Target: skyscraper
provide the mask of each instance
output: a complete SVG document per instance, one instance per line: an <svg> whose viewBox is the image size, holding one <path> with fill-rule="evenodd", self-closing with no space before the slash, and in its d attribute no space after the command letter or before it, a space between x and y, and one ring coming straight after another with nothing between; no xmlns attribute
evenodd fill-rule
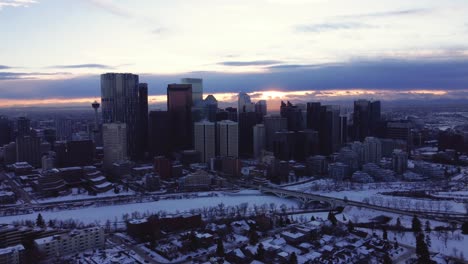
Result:
<svg viewBox="0 0 468 264"><path fill-rule="evenodd" d="M151 157L160 156L169 156L171 149L171 130L170 132L171 125L171 121L170 117L169 112L165 111L151 111L149 114L149 128L148 141L149 153Z"/></svg>
<svg viewBox="0 0 468 264"><path fill-rule="evenodd" d="M320 121L321 115L321 110L322 112L321 103L319 102L309 102L311 103L307 103L307 127L308 129L312 129L318 132L321 124L321 119Z"/></svg>
<svg viewBox="0 0 468 264"><path fill-rule="evenodd" d="M32 166L37 168L41 166L41 142L40 138L34 135L27 135L23 136L18 136L16 139L16 162L27 162Z"/></svg>
<svg viewBox="0 0 468 264"><path fill-rule="evenodd" d="M263 122L263 119L266 114L267 116L267 104L265 100L260 100L256 103L255 104L255 112L257 115L257 123L259 123Z"/></svg>
<svg viewBox="0 0 468 264"><path fill-rule="evenodd" d="M253 112L254 110L254 105L251 101L251 100L250 96L246 93L239 93L238 96L238 114L246 112Z"/></svg>
<svg viewBox="0 0 468 264"><path fill-rule="evenodd" d="M269 151L273 151L273 144L275 132L287 129L287 119L277 115L268 115L264 117L265 132L266 138L266 149Z"/></svg>
<svg viewBox="0 0 468 264"><path fill-rule="evenodd" d="M286 104L285 102L281 101L280 113L282 117L287 119L288 126L288 130L291 131L295 131L302 130L303 118L301 109L296 106L292 105L288 100Z"/></svg>
<svg viewBox="0 0 468 264"><path fill-rule="evenodd" d="M258 159L261 155L262 151L265 149L266 145L265 125L263 124L258 124L254 126L253 131L253 141L254 157Z"/></svg>
<svg viewBox="0 0 468 264"><path fill-rule="evenodd" d="M219 155L221 156L238 157L238 123L229 120L225 120L217 123L217 138L219 149Z"/></svg>
<svg viewBox="0 0 468 264"><path fill-rule="evenodd" d="M2 146L11 142L13 138L12 136L13 132L12 124L10 120L6 117L4 116L0 116L0 146Z"/></svg>
<svg viewBox="0 0 468 264"><path fill-rule="evenodd" d="M73 132L72 127L72 121L71 119L67 119L61 118L55 120L56 131L56 135L58 140L72 140L72 136Z"/></svg>
<svg viewBox="0 0 468 264"><path fill-rule="evenodd" d="M171 145L174 150L181 150L190 148L193 146L192 139L193 136L192 131L192 117L191 113L192 103L192 88L191 84L169 84L167 90L167 107L171 121L171 129L170 127L172 141Z"/></svg>
<svg viewBox="0 0 468 264"><path fill-rule="evenodd" d="M194 148L201 153L201 161L205 163L209 162L212 157L213 159L216 155L216 146L215 127L215 123L210 122L206 121L201 121L203 122L198 122L194 124Z"/></svg>
<svg viewBox="0 0 468 264"><path fill-rule="evenodd" d="M137 159L141 157L143 152L141 140L143 140L140 135L139 130L142 126L138 123L141 122L140 110L140 102L147 100L145 93L141 93L141 97L140 99L139 79L138 75L126 73L107 73L101 75L101 96L103 123L111 123L120 122L126 124L127 137L126 138L126 149L128 152L128 156L132 159Z"/></svg>
<svg viewBox="0 0 468 264"><path fill-rule="evenodd" d="M362 141L368 136L374 136L377 131L381 116L381 108L380 101L370 101L361 99L354 102L353 124L354 126L354 139L357 140Z"/></svg>
<svg viewBox="0 0 468 264"><path fill-rule="evenodd" d="M204 100L204 114L205 118L211 122L216 122L216 115L218 108L218 102L214 96L212 95L208 95Z"/></svg>
<svg viewBox="0 0 468 264"><path fill-rule="evenodd" d="M112 168L112 163L127 160L127 134L126 124L120 123L106 123L102 125L103 137L103 149L104 153L103 164L104 169L109 170Z"/></svg>
<svg viewBox="0 0 468 264"><path fill-rule="evenodd" d="M24 117L19 117L17 120L17 136L23 136L30 135L31 130L31 126L30 121L28 118Z"/></svg>
<svg viewBox="0 0 468 264"><path fill-rule="evenodd" d="M139 116L138 125L139 137L140 137L138 141L140 145L138 149L138 152L140 156L148 150L148 87L147 83L139 83L138 91L139 105Z"/></svg>
<svg viewBox="0 0 468 264"><path fill-rule="evenodd" d="M257 114L254 112L244 112L239 114L239 118L238 122L239 128L239 154L244 157L251 157L253 154L253 128L257 123Z"/></svg>
<svg viewBox="0 0 468 264"><path fill-rule="evenodd" d="M185 78L181 79L181 81L182 84L190 84L192 88L192 93L191 91L192 97L192 102L193 106L197 106L203 102L203 81L202 79L194 78Z"/></svg>

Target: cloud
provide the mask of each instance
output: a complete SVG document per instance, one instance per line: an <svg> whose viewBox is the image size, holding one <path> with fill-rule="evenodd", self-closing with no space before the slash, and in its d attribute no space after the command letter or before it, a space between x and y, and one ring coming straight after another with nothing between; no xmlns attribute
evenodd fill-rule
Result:
<svg viewBox="0 0 468 264"><path fill-rule="evenodd" d="M128 10L123 8L122 7L111 0L86 0L90 3L96 7L97 7L111 14L122 17L127 17L127 18L135 16Z"/></svg>
<svg viewBox="0 0 468 264"><path fill-rule="evenodd" d="M388 58L356 59L342 63L295 65L296 64L270 65L275 68L264 67L269 71L258 73L233 73L202 71L175 75L147 74L140 74L140 81L149 83L149 93L153 95L165 95L167 84L177 82L184 77L198 77L204 79L204 93L229 93L263 91L317 91L316 94L323 96L335 94L334 90L382 91L382 93L375 92L375 98L385 99L392 94L403 97L407 94L414 98L423 98L429 96L445 98L456 93L461 98L468 99L468 57L451 58L444 57L440 58L386 59ZM30 76L37 73L0 73L0 79L8 79L12 81L0 81L0 98L60 98L92 97L100 95L100 80L99 75L89 75L66 79L40 80ZM435 91L451 91L448 95L433 92ZM353 98L359 97L361 93L350 93ZM420 92L411 94L406 91L429 91L425 93Z"/></svg>
<svg viewBox="0 0 468 264"><path fill-rule="evenodd" d="M296 30L302 32L322 32L329 31L343 30L360 29L367 28L371 28L375 27L368 24L357 22L332 22L330 23L321 23L317 24L301 25L296 26Z"/></svg>
<svg viewBox="0 0 468 264"><path fill-rule="evenodd" d="M48 67L50 68L58 68L73 69L86 68L105 69L111 69L115 67L107 65L101 64L95 64L91 63L89 64L85 64L67 65L58 65Z"/></svg>
<svg viewBox="0 0 468 264"><path fill-rule="evenodd" d="M37 1L35 0L0 0L0 10L4 7L29 7L29 5L37 3Z"/></svg>
<svg viewBox="0 0 468 264"><path fill-rule="evenodd" d="M406 16L419 14L423 14L427 13L432 12L432 9L423 8L420 8L416 9L406 9L390 11L382 12L378 12L361 14L342 16L339 17L346 18L368 18L383 17L402 16Z"/></svg>
<svg viewBox="0 0 468 264"><path fill-rule="evenodd" d="M270 65L283 63L282 61L276 60L257 60L255 61L226 61L217 63L220 65L229 66L257 66Z"/></svg>
<svg viewBox="0 0 468 264"><path fill-rule="evenodd" d="M39 79L40 77L69 75L72 73L66 72L55 72L51 73L35 72L0 72L0 81L5 80L26 80Z"/></svg>
<svg viewBox="0 0 468 264"><path fill-rule="evenodd" d="M12 67L4 65L0 65L0 70L6 69L10 69L14 67Z"/></svg>

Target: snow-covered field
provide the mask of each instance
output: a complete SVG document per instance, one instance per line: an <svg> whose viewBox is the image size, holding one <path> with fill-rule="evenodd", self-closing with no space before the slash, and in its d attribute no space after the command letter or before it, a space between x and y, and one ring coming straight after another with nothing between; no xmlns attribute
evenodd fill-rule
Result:
<svg viewBox="0 0 468 264"><path fill-rule="evenodd" d="M251 207L254 205L261 205L274 203L279 207L283 204L289 207L293 206L298 207L297 201L270 196L263 195L258 191L248 191L245 193L241 192L231 195L227 194L220 196L185 199L167 200L163 200L152 202L120 205L99 207L92 207L73 210L55 211L56 212L44 211L41 213L45 220L56 219L61 220L74 219L86 223L94 223L98 220L102 225L108 220L113 221L116 219L121 222L123 214L130 214L134 212L144 213L145 212L156 213L160 211L164 211L168 213L175 213L188 212L192 209L197 209L207 207L214 207L221 203L227 206L235 206L246 202ZM11 223L18 220L36 220L38 213L32 214L0 217L0 223Z"/></svg>

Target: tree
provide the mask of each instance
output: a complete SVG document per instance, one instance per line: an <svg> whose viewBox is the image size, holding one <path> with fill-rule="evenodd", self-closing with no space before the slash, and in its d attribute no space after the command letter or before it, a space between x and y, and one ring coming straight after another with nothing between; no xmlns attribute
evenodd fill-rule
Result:
<svg viewBox="0 0 468 264"><path fill-rule="evenodd" d="M384 226L383 231L383 233L382 237L384 240L388 240L388 234L386 229Z"/></svg>
<svg viewBox="0 0 468 264"><path fill-rule="evenodd" d="M462 225L461 229L463 234L468 234L468 222L464 222Z"/></svg>
<svg viewBox="0 0 468 264"><path fill-rule="evenodd" d="M419 219L418 219L416 215L415 214L412 220L412 231L415 233L420 233L422 230L421 223Z"/></svg>
<svg viewBox="0 0 468 264"><path fill-rule="evenodd" d="M418 257L418 263L421 264L432 263L431 258L430 260L430 255L428 247L425 241L425 237L423 233L418 233L416 239L416 253Z"/></svg>
<svg viewBox="0 0 468 264"><path fill-rule="evenodd" d="M349 220L347 225L348 231L349 232L355 231L354 230L354 225L352 221L350 220Z"/></svg>
<svg viewBox="0 0 468 264"><path fill-rule="evenodd" d="M290 256L289 261L288 263L291 264L297 264L298 262L297 257L295 252L292 252Z"/></svg>
<svg viewBox="0 0 468 264"><path fill-rule="evenodd" d="M262 243L259 243L255 257L255 259L260 260L258 261L263 261L264 259L265 250Z"/></svg>
<svg viewBox="0 0 468 264"><path fill-rule="evenodd" d="M194 231L192 231L189 236L190 244L190 248L193 250L197 250L199 247L199 242Z"/></svg>
<svg viewBox="0 0 468 264"><path fill-rule="evenodd" d="M220 238L219 238L217 243L216 254L219 257L223 257L225 252L224 249L223 240Z"/></svg>
<svg viewBox="0 0 468 264"><path fill-rule="evenodd" d="M36 226L43 228L45 227L45 221L40 213L39 213L36 220Z"/></svg>
<svg viewBox="0 0 468 264"><path fill-rule="evenodd" d="M393 262L388 253L387 252L384 256L383 260L383 264L392 264Z"/></svg>
<svg viewBox="0 0 468 264"><path fill-rule="evenodd" d="M337 220L335 215L331 210L328 215L328 219L333 225L337 225Z"/></svg>
<svg viewBox="0 0 468 264"><path fill-rule="evenodd" d="M399 232L400 231L402 230L402 226L400 218L398 216L396 223L396 228Z"/></svg>
<svg viewBox="0 0 468 264"><path fill-rule="evenodd" d="M255 228L252 226L249 230L249 242L252 246L253 245L257 244L259 239L258 234Z"/></svg>

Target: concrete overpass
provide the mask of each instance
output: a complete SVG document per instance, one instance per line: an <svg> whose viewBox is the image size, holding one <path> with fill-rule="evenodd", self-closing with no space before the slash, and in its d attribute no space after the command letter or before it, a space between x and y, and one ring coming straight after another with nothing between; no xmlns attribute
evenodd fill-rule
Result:
<svg viewBox="0 0 468 264"><path fill-rule="evenodd" d="M364 202L350 201L338 198L319 195L284 189L262 186L256 186L262 193L274 195L283 198L295 198L306 204L314 201L319 202L324 202L330 204L331 208L333 209L339 206L345 207L346 205L366 208L384 212L410 216L417 215L426 218L435 220L460 222L468 221L468 215L461 213L448 213L440 212L418 211L404 210L393 208L369 204Z"/></svg>

